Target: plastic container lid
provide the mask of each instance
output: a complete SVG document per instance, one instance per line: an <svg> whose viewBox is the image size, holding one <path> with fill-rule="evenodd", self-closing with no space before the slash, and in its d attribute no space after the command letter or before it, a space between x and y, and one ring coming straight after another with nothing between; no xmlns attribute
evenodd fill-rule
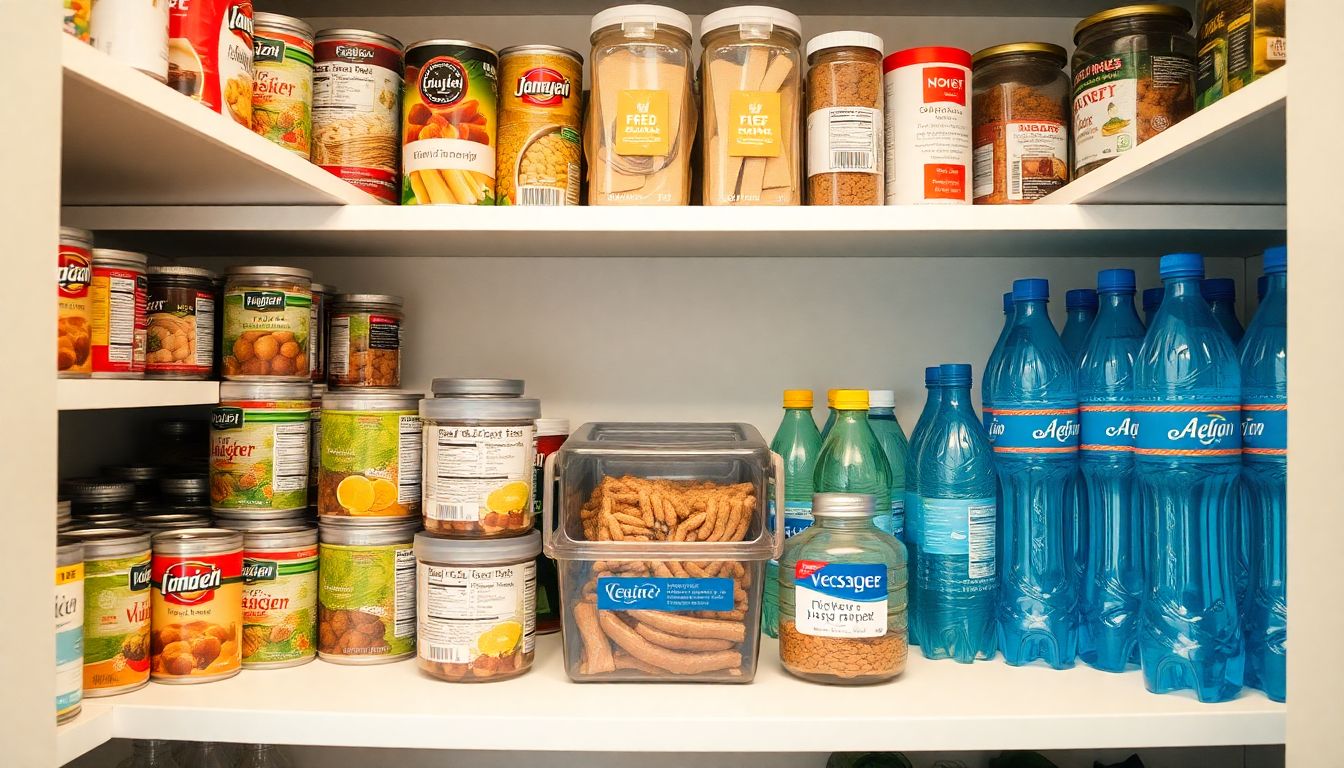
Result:
<svg viewBox="0 0 1344 768"><path fill-rule="evenodd" d="M867 410L869 407L869 392L865 390L845 389L836 390L834 407L838 410Z"/></svg>
<svg viewBox="0 0 1344 768"><path fill-rule="evenodd" d="M875 516L875 497L870 494L826 492L813 494L812 513L814 517L820 517L842 519L856 519Z"/></svg>
<svg viewBox="0 0 1344 768"><path fill-rule="evenodd" d="M1094 309L1098 307L1098 299L1095 289L1086 288L1082 289L1071 289L1066 292L1066 309L1085 309L1089 308Z"/></svg>
<svg viewBox="0 0 1344 768"><path fill-rule="evenodd" d="M1275 273L1286 273L1287 269L1287 246L1275 246L1269 248L1264 251L1263 267L1266 274Z"/></svg>
<svg viewBox="0 0 1344 768"><path fill-rule="evenodd" d="M969 364L941 364L940 371L941 384L945 386L969 386L972 381L972 366Z"/></svg>
<svg viewBox="0 0 1344 768"><path fill-rule="evenodd" d="M1173 253L1162 256L1160 262L1160 276L1164 279L1171 279L1195 277L1203 278L1204 272L1203 256L1195 253Z"/></svg>
<svg viewBox="0 0 1344 768"><path fill-rule="evenodd" d="M1014 304L1012 291L1004 293L1002 297L1004 314L1008 314L1012 313Z"/></svg>
<svg viewBox="0 0 1344 768"><path fill-rule="evenodd" d="M690 35L692 31L692 22L688 15L675 9L660 5L646 4L630 4L605 9L592 16L590 28L590 35L608 27L633 23L665 25L679 29Z"/></svg>
<svg viewBox="0 0 1344 768"><path fill-rule="evenodd" d="M566 418L538 418L535 422L537 436L550 436L561 435L568 436L570 433L570 421Z"/></svg>
<svg viewBox="0 0 1344 768"><path fill-rule="evenodd" d="M870 390L868 394L870 407L877 408L893 408L895 404L894 390Z"/></svg>
<svg viewBox="0 0 1344 768"><path fill-rule="evenodd" d="M814 401L814 396L812 391L807 389L785 389L783 395L783 406L786 408L812 408Z"/></svg>
<svg viewBox="0 0 1344 768"><path fill-rule="evenodd" d="M1049 280L1037 278L1016 279L1013 284L1013 298L1015 302L1039 300L1049 300Z"/></svg>
<svg viewBox="0 0 1344 768"><path fill-rule="evenodd" d="M1098 276L1097 290L1107 292L1124 292L1133 293L1136 288L1135 272L1130 269L1107 269L1099 271Z"/></svg>
<svg viewBox="0 0 1344 768"><path fill-rule="evenodd" d="M521 379L495 378L434 378L430 390L435 397L519 397L524 393L525 381Z"/></svg>
<svg viewBox="0 0 1344 768"><path fill-rule="evenodd" d="M422 393L402 390L356 390L328 391L321 396L321 406L322 410L343 411L384 411L415 410L418 404L423 398Z"/></svg>
<svg viewBox="0 0 1344 768"><path fill-rule="evenodd" d="M810 39L806 45L805 56L810 59L813 54L826 49L846 47L860 47L873 50L880 55L885 49L882 39L874 34L858 31L836 31L818 35Z"/></svg>
<svg viewBox="0 0 1344 768"><path fill-rule="evenodd" d="M937 386L941 384L941 371L940 366L927 366L925 370L924 378L926 387Z"/></svg>
<svg viewBox="0 0 1344 768"><path fill-rule="evenodd" d="M802 24L798 16L786 10L767 6L748 5L725 8L711 13L703 17L700 28L702 38L719 29L745 24L756 25L770 25L774 27L782 27L801 37Z"/></svg>
<svg viewBox="0 0 1344 768"><path fill-rule="evenodd" d="M940 63L957 65L969 69L972 65L972 57L969 52L955 47L933 46L926 46L907 49L890 54L883 60L883 72L887 73L899 68L920 64Z"/></svg>
<svg viewBox="0 0 1344 768"><path fill-rule="evenodd" d="M1156 309L1162 303L1164 295L1164 289L1160 287L1151 288L1145 289L1142 294L1144 310Z"/></svg>
<svg viewBox="0 0 1344 768"><path fill-rule="evenodd" d="M438 564L466 566L475 566L505 563L521 563L535 559L541 552L541 534L535 529L522 536L507 538L472 540L441 538L425 532L417 533L414 538L414 551L417 561Z"/></svg>
<svg viewBox="0 0 1344 768"><path fill-rule="evenodd" d="M541 416L540 401L536 399L470 399L448 398L427 398L420 401L419 414L422 418L460 420L535 420Z"/></svg>
<svg viewBox="0 0 1344 768"><path fill-rule="evenodd" d="M1205 300L1226 300L1235 301L1236 289L1235 281L1229 278L1212 278L1201 281L1201 294Z"/></svg>

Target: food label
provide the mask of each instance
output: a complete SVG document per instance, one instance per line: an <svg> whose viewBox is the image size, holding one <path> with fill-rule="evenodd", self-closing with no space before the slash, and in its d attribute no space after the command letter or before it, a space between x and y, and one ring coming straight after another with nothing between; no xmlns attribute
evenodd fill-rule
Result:
<svg viewBox="0 0 1344 768"><path fill-rule="evenodd" d="M515 656L534 652L536 605L536 563L529 561L518 565L488 567L442 566L420 563L417 569L417 642L419 657L434 662L470 665L474 668L513 669Z"/></svg>
<svg viewBox="0 0 1344 768"><path fill-rule="evenodd" d="M779 92L734 91L729 96L728 155L738 157L780 157L782 152L781 96Z"/></svg>
<svg viewBox="0 0 1344 768"><path fill-rule="evenodd" d="M1117 55L1093 59L1075 68L1073 87L1075 170L1097 161L1112 158L1134 147L1137 143L1137 100L1138 66L1133 56Z"/></svg>
<svg viewBox="0 0 1344 768"><path fill-rule="evenodd" d="M325 384L327 378L326 363L328 343L327 339L328 315L327 299L320 293L314 292L311 296L309 316L309 367L313 384Z"/></svg>
<svg viewBox="0 0 1344 768"><path fill-rule="evenodd" d="M253 9L250 0L173 0L169 5L168 85L245 126L252 128Z"/></svg>
<svg viewBox="0 0 1344 768"><path fill-rule="evenodd" d="M313 162L330 172L386 202L397 203L400 197L399 162L399 108L402 86L402 60L400 52L371 42L348 40L326 40L316 44L312 92Z"/></svg>
<svg viewBox="0 0 1344 768"><path fill-rule="evenodd" d="M58 718L79 708L82 697L83 633L84 611L84 563L56 566L54 606L56 659L56 680L55 703Z"/></svg>
<svg viewBox="0 0 1344 768"><path fill-rule="evenodd" d="M231 286L224 295L223 371L225 376L277 376L306 379L310 370L309 349L312 294L307 288L288 289L265 287Z"/></svg>
<svg viewBox="0 0 1344 768"><path fill-rule="evenodd" d="M1080 450L1084 452L1101 453L1133 453L1137 431L1137 423L1128 405L1120 404L1098 403L1094 404L1080 404L1079 414L1080 424Z"/></svg>
<svg viewBox="0 0 1344 768"><path fill-rule="evenodd" d="M884 77L886 104L886 195L888 204L947 202L970 203L971 188L968 177L972 161L971 115L966 98L970 83L970 72L966 68L949 64L912 64L888 71Z"/></svg>
<svg viewBox="0 0 1344 768"><path fill-rule="evenodd" d="M397 317L363 313L333 315L329 327L329 374L335 385L393 387L399 386L401 335L401 322Z"/></svg>
<svg viewBox="0 0 1344 768"><path fill-rule="evenodd" d="M533 506L534 514L538 515L542 514L543 496L544 468L546 457L559 450L567 439L567 435L537 435L535 439L536 446L534 454L533 489Z"/></svg>
<svg viewBox="0 0 1344 768"><path fill-rule="evenodd" d="M988 591L995 588L996 562L996 529L997 507L995 498L965 499L942 499L921 497L920 508L919 548L922 555L967 558L966 578L952 582L950 586L959 587L962 594ZM924 588L930 586L927 580L934 568L921 566L917 569L920 587Z"/></svg>
<svg viewBox="0 0 1344 768"><path fill-rule="evenodd" d="M826 107L811 112L807 117L807 168L810 176L836 172L881 173L883 161L883 116L879 109L855 107Z"/></svg>
<svg viewBox="0 0 1344 768"><path fill-rule="evenodd" d="M210 486L212 508L228 510L278 510L303 509L307 504L310 424L309 400L297 401L234 401L222 403L212 411L211 426Z"/></svg>
<svg viewBox="0 0 1344 768"><path fill-rule="evenodd" d="M90 17L93 3L86 0L63 0L63 27L65 32L86 43L90 41Z"/></svg>
<svg viewBox="0 0 1344 768"><path fill-rule="evenodd" d="M463 45L437 44L411 50L406 61L406 92L403 99L402 204L495 204L496 148L498 85L497 59L492 52Z"/></svg>
<svg viewBox="0 0 1344 768"><path fill-rule="evenodd" d="M337 411L328 409L322 413L318 508L319 515L398 517L418 514L421 500L421 461L423 428L416 411Z"/></svg>
<svg viewBox="0 0 1344 768"><path fill-rule="evenodd" d="M617 96L615 123L614 149L617 154L636 156L665 156L671 151L671 141L668 92L659 90L621 90Z"/></svg>
<svg viewBox="0 0 1344 768"><path fill-rule="evenodd" d="M735 583L733 578L601 577L597 579L597 606L599 610L649 610L678 612L701 611L733 611L735 606Z"/></svg>
<svg viewBox="0 0 1344 768"><path fill-rule="evenodd" d="M811 526L814 521L811 502L786 501L784 512L785 539L790 538L802 532ZM774 501L770 501L770 517L773 522Z"/></svg>
<svg viewBox="0 0 1344 768"><path fill-rule="evenodd" d="M884 532L892 535L900 539L903 533L905 525L905 503L903 494L898 494L890 501L890 515L876 515L874 519L875 527Z"/></svg>
<svg viewBox="0 0 1344 768"><path fill-rule="evenodd" d="M86 691L112 693L136 687L148 679L150 663L150 595L151 573L150 551L127 556L86 561L85 582L83 684Z"/></svg>
<svg viewBox="0 0 1344 768"><path fill-rule="evenodd" d="M532 489L531 484L535 447L535 426L480 427L431 425L426 428L425 469L428 480L425 491L425 515L434 520L480 522L489 527L519 527L531 518L525 510L530 509Z"/></svg>
<svg viewBox="0 0 1344 768"><path fill-rule="evenodd" d="M311 545L287 550L265 551L245 551L243 561L242 618L243 622L242 651L242 666L281 664L313 657L316 650L317 546Z"/></svg>
<svg viewBox="0 0 1344 768"><path fill-rule="evenodd" d="M240 646L242 583L242 551L211 555L153 555L151 576L152 678L212 677L231 674L240 668L241 654Z"/></svg>
<svg viewBox="0 0 1344 768"><path fill-rule="evenodd" d="M798 631L803 634L822 637L881 637L887 633L888 586L887 565L880 563L834 563L810 560L798 560L794 573L795 595L795 620Z"/></svg>
<svg viewBox="0 0 1344 768"><path fill-rule="evenodd" d="M1028 121L995 122L981 126L977 131L974 153L974 196L976 200L993 194L998 182L1002 180L1008 201L1036 200L1063 186L1068 180L1068 126L1055 120ZM1003 142L1002 147L995 147L1000 135ZM997 180L996 174L1007 178ZM996 152L1002 152L1002 157L996 157Z"/></svg>
<svg viewBox="0 0 1344 768"><path fill-rule="evenodd" d="M147 278L143 272L120 268L94 265L89 293L90 298L92 370L96 373L139 373L144 372L147 336Z"/></svg>
<svg viewBox="0 0 1344 768"><path fill-rule="evenodd" d="M321 416L322 412L320 395L315 392L311 405L309 422L310 426L309 437L309 471L308 475L309 493L309 504L313 505L318 497L317 492L319 478L321 445Z"/></svg>
<svg viewBox="0 0 1344 768"><path fill-rule="evenodd" d="M416 615L415 597L416 565L412 545L409 541L401 544L374 546L358 546L321 544L319 548L319 653L323 655L364 657L379 656L403 656L414 652Z"/></svg>
<svg viewBox="0 0 1344 768"><path fill-rule="evenodd" d="M1263 403L1243 403L1241 407L1243 455L1250 460L1259 457L1282 457L1287 455L1287 436L1288 418L1287 403L1265 402Z"/></svg>
<svg viewBox="0 0 1344 768"><path fill-rule="evenodd" d="M1241 455L1241 417L1239 405L1220 405L1172 404L1168 405L1134 405L1133 409L1138 427L1135 452L1140 457L1172 457L1205 458L1234 457Z"/></svg>
<svg viewBox="0 0 1344 768"><path fill-rule="evenodd" d="M168 373L207 376L212 370L214 345L215 301L211 291L186 287L158 284L151 281L147 304L147 320L148 324L146 369L151 373Z"/></svg>
<svg viewBox="0 0 1344 768"><path fill-rule="evenodd" d="M999 454L1069 454L1078 451L1080 432L1078 408L995 408L988 429L988 436L994 451Z"/></svg>
<svg viewBox="0 0 1344 768"><path fill-rule="evenodd" d="M67 374L85 374L92 371L90 311L90 285L92 277L91 256L87 248L71 244L61 244L58 251L57 287L58 299L58 371Z"/></svg>
<svg viewBox="0 0 1344 768"><path fill-rule="evenodd" d="M261 29L254 36L252 111L252 130L269 140L306 158L310 156L312 128L311 124L313 65L313 48L311 39L275 29Z"/></svg>

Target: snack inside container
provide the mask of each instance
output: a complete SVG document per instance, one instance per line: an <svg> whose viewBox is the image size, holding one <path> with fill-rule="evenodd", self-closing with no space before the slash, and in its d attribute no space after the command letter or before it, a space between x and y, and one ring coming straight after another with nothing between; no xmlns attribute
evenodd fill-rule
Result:
<svg viewBox="0 0 1344 768"><path fill-rule="evenodd" d="M545 464L543 517L544 553L557 561L561 596L565 666L574 681L751 682L757 667L763 581L766 561L779 555L783 542L783 465L754 427L745 424L627 423L591 423L581 426ZM770 479L775 481L774 525L768 521Z"/></svg>

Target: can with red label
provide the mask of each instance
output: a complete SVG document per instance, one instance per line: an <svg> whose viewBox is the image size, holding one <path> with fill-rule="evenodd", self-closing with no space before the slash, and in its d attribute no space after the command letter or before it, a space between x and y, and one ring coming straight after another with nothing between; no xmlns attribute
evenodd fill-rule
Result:
<svg viewBox="0 0 1344 768"><path fill-rule="evenodd" d="M219 528L189 528L159 532L153 536L151 570L152 656L151 677L155 682L176 684L209 682L235 676L241 668L243 533Z"/></svg>
<svg viewBox="0 0 1344 768"><path fill-rule="evenodd" d="M312 161L338 177L386 202L396 204L400 198L400 109L402 90L402 45L396 39L378 33L355 29L325 29L317 34L315 43L312 100Z"/></svg>
<svg viewBox="0 0 1344 768"><path fill-rule="evenodd" d="M127 251L96 248L92 250L92 263L89 295L92 371L94 378L143 378L145 370L147 337L147 257L143 254Z"/></svg>
<svg viewBox="0 0 1344 768"><path fill-rule="evenodd" d="M92 233L86 230L61 226L58 253L58 355L58 376L64 378L87 377L92 371L91 346L90 298Z"/></svg>
<svg viewBox="0 0 1344 768"><path fill-rule="evenodd" d="M190 2L171 2L169 11L168 84L176 90L197 100L214 110L228 115L239 124L252 128L253 9L251 0L190 0Z"/></svg>
<svg viewBox="0 0 1344 768"><path fill-rule="evenodd" d="M971 204L972 189L971 54L958 48L931 46L898 51L886 57L883 64L886 132L886 204Z"/></svg>

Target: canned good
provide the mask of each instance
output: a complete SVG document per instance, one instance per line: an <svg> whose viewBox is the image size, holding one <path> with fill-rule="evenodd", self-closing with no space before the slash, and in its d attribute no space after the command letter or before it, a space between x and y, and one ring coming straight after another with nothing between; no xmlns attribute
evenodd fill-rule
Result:
<svg viewBox="0 0 1344 768"><path fill-rule="evenodd" d="M83 543L85 616L84 621L83 678L84 695L91 697L108 696L139 689L148 683L150 663L150 614L151 551L150 534L134 530L109 528L81 528L67 534Z"/></svg>
<svg viewBox="0 0 1344 768"><path fill-rule="evenodd" d="M118 250L94 248L92 252L92 266L90 290L90 307L92 372L94 378L140 378L144 377L147 336L147 277L146 273L147 257L143 254Z"/></svg>
<svg viewBox="0 0 1344 768"><path fill-rule="evenodd" d="M83 586L84 577L83 546L79 540L66 536L57 536L54 601L54 617L56 676L56 691L55 702L57 723L66 722L76 717L81 710L82 690L84 601Z"/></svg>
<svg viewBox="0 0 1344 768"><path fill-rule="evenodd" d="M250 128L252 123L253 6L251 0L193 0L188 3L169 3L168 84L178 91Z"/></svg>
<svg viewBox="0 0 1344 768"><path fill-rule="evenodd" d="M313 61L313 34L311 26L300 19L273 13L258 12L254 14L252 114L251 126L254 132L281 146L306 158L310 156L312 129Z"/></svg>
<svg viewBox="0 0 1344 768"><path fill-rule="evenodd" d="M537 573L536 606L536 629L539 634L548 634L561 631L560 597L557 568L553 560L540 554L536 558ZM535 516L541 515L543 508L542 487L546 457L558 451L570 434L569 420L562 418L541 418L536 420L536 448L533 478L533 512Z"/></svg>
<svg viewBox="0 0 1344 768"><path fill-rule="evenodd" d="M402 46L396 39L378 33L355 29L326 29L316 36L313 93L313 133L312 161L338 177L389 203L399 203L400 106L402 87Z"/></svg>
<svg viewBox="0 0 1344 768"><path fill-rule="evenodd" d="M377 664L407 658L415 654L415 589L416 565L412 543L419 520L378 523L342 518L323 520L320 525L318 604L318 656L324 660L344 664Z"/></svg>
<svg viewBox="0 0 1344 768"><path fill-rule="evenodd" d="M148 275L146 375L151 378L199 380L209 379L213 372L215 315L214 273L201 268L174 266L149 267Z"/></svg>
<svg viewBox="0 0 1344 768"><path fill-rule="evenodd" d="M518 398L523 395L526 381L519 379L489 378L434 378L432 382L431 391L435 398L480 398L485 399Z"/></svg>
<svg viewBox="0 0 1344 768"><path fill-rule="evenodd" d="M309 525L250 529L244 533L242 667L252 669L266 669L296 666L314 660L316 651L317 530Z"/></svg>
<svg viewBox="0 0 1344 768"><path fill-rule="evenodd" d="M128 464L124 465L111 465L103 467L102 471L107 477L132 483L134 487L134 498L152 500L158 497L159 481L162 471L157 465L145 464Z"/></svg>
<svg viewBox="0 0 1344 768"><path fill-rule="evenodd" d="M93 3L89 0L63 0L63 27L65 32L86 43L90 42L90 16Z"/></svg>
<svg viewBox="0 0 1344 768"><path fill-rule="evenodd" d="M123 528L133 529L138 527L138 519L127 515L113 514L94 514L90 515L73 517L72 524L76 527Z"/></svg>
<svg viewBox="0 0 1344 768"><path fill-rule="evenodd" d="M276 513L303 509L307 506L309 433L310 386L305 383L274 383L222 382L219 403L212 413L211 426L210 497L212 510L225 512Z"/></svg>
<svg viewBox="0 0 1344 768"><path fill-rule="evenodd" d="M230 268L226 273L224 297L223 375L225 379L258 379L310 381L309 353L312 273L303 269L284 267L247 266Z"/></svg>
<svg viewBox="0 0 1344 768"><path fill-rule="evenodd" d="M217 527L245 533L252 530L266 529L280 527L288 527L301 526L307 523L305 510L292 510L283 512L270 512L260 515L217 512L213 514L213 524Z"/></svg>
<svg viewBox="0 0 1344 768"><path fill-rule="evenodd" d="M402 104L403 182L401 201L403 205L444 204L495 205L497 103L498 99L498 57L493 49L462 40L427 40L412 44L405 50L405 91Z"/></svg>
<svg viewBox="0 0 1344 768"><path fill-rule="evenodd" d="M332 517L384 518L420 515L421 486L422 425L417 413L420 393L367 391L327 392L322 401L321 444L318 475L317 513L323 518Z"/></svg>
<svg viewBox="0 0 1344 768"><path fill-rule="evenodd" d="M497 157L499 204L556 206L580 204L582 128L580 108L582 88L582 56L571 49L548 45L522 45L500 50L501 83Z"/></svg>
<svg viewBox="0 0 1344 768"><path fill-rule="evenodd" d="M309 486L309 507L313 508L317 506L319 496L318 489L321 447L321 429L322 399L327 389L326 384L314 384L312 388L310 417L309 470L308 478Z"/></svg>
<svg viewBox="0 0 1344 768"><path fill-rule="evenodd" d="M163 531L153 535L151 572L152 656L151 677L158 683L199 683L223 679L238 674L241 662L240 629L242 622L242 534L217 527Z"/></svg>
<svg viewBox="0 0 1344 768"><path fill-rule="evenodd" d="M154 421L149 447L148 460L175 472L190 471L205 472L209 454L209 442L208 419L163 419Z"/></svg>
<svg viewBox="0 0 1344 768"><path fill-rule="evenodd" d="M58 347L57 361L58 375L63 378L86 377L92 372L91 344L90 289L92 269L92 233L86 230L63 226L60 230L58 254Z"/></svg>
<svg viewBox="0 0 1344 768"><path fill-rule="evenodd" d="M168 51L169 3L140 0L99 0L93 7L90 22L90 43L97 49L161 82L166 82L168 74Z"/></svg>
<svg viewBox="0 0 1344 768"><path fill-rule="evenodd" d="M396 387L400 385L401 326L404 318L402 297L376 294L342 294L334 298L329 329L329 382L334 387Z"/></svg>
<svg viewBox="0 0 1344 768"><path fill-rule="evenodd" d="M131 502L135 495L135 484L131 481L111 478L90 477L65 479L59 483L59 494L70 500L72 514L77 517L87 517L100 514L104 515L129 516L131 509Z"/></svg>
<svg viewBox="0 0 1344 768"><path fill-rule="evenodd" d="M67 499L57 500L57 505L56 520L58 528L69 525L71 521L71 502Z"/></svg>
<svg viewBox="0 0 1344 768"><path fill-rule="evenodd" d="M135 519L135 523L138 528L151 533L156 533L160 531L190 528L207 528L211 526L211 521L209 517L203 514L169 512L145 515Z"/></svg>
<svg viewBox="0 0 1344 768"><path fill-rule="evenodd" d="M164 505L169 507L208 508L210 503L208 474L183 474L162 477L159 482L159 491Z"/></svg>
<svg viewBox="0 0 1344 768"><path fill-rule="evenodd" d="M311 379L315 386L320 385L324 386L326 382L327 336L330 318L330 300L337 290L334 286L317 283L311 284L312 298L309 327L309 352Z"/></svg>
<svg viewBox="0 0 1344 768"><path fill-rule="evenodd" d="M887 205L908 204L970 204L972 189L971 55L958 48L931 46L903 50L887 56L883 63L886 112L886 201Z"/></svg>

